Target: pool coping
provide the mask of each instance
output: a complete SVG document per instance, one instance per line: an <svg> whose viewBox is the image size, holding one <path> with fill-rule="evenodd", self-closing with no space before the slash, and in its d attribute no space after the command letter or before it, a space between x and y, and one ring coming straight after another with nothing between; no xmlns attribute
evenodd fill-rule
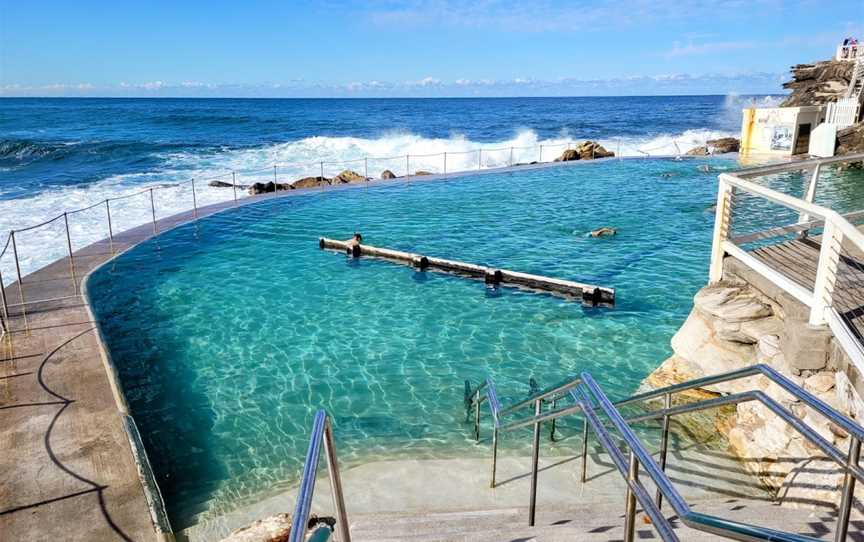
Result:
<svg viewBox="0 0 864 542"><path fill-rule="evenodd" d="M591 160L521 164L504 167L462 171L443 174L415 175L386 180L368 180L363 182L303 189L295 189L248 196L235 200L228 200L181 212L125 230L114 236L112 241L101 239L73 252L72 258L87 261L86 273L75 279L76 294L81 300L95 331L96 347L85 352L89 363L97 357L107 376L109 389L122 422L125 435L154 530L158 540L173 540L174 536L168 518L164 502L134 420L129 410L123 387L103 334L102 328L93 311L88 285L91 276L107 264L146 242L175 229L230 210L280 198L297 197L334 191L390 186L408 186L420 182L425 183L475 176L540 170L555 167L572 167L612 161L645 160L735 158L736 152L722 155L706 156L650 156L614 157ZM22 281L23 288L16 281L6 287L6 291L29 290L28 283L38 282L57 281L61 279L51 277L52 270L68 261L69 257L63 257L27 274ZM50 338L51 330L30 330L28 337L36 331L46 340ZM25 309L54 301L37 301L26 303ZM14 343L14 335L24 330L14 328L9 334L9 339ZM62 326L81 325L70 320L57 324ZM63 311L65 307L62 301L59 307L48 311ZM121 249L104 252L105 246ZM10 318L23 318L20 312ZM71 280L72 276L66 276L63 280ZM63 343L56 348L66 348Z"/></svg>

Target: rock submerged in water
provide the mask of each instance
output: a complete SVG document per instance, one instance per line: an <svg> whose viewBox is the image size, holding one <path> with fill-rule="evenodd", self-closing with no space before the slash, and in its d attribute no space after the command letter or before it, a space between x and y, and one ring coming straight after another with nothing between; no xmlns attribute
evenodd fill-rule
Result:
<svg viewBox="0 0 864 542"><path fill-rule="evenodd" d="M579 160L588 160L598 158L606 158L615 156L614 152L609 151L599 144L590 140L581 143L574 149L568 149L563 152L562 155L553 161L557 162Z"/></svg>
<svg viewBox="0 0 864 542"><path fill-rule="evenodd" d="M345 184L365 182L367 178L354 171L350 170L344 170L331 180L331 184Z"/></svg>
<svg viewBox="0 0 864 542"><path fill-rule="evenodd" d="M380 178L384 180L388 180L397 178L397 177L392 171L388 170L385 170L381 173Z"/></svg>
<svg viewBox="0 0 864 542"><path fill-rule="evenodd" d="M692 156L706 156L710 154L707 146L698 146L691 149L686 152L685 155Z"/></svg>
<svg viewBox="0 0 864 542"><path fill-rule="evenodd" d="M431 175L434 174L428 171L421 170L417 170L414 174L416 176L424 176Z"/></svg>
<svg viewBox="0 0 864 542"><path fill-rule="evenodd" d="M223 542L288 542L291 528L291 516L286 513L281 513L264 519L258 520L247 526L236 530L221 541Z"/></svg>
<svg viewBox="0 0 864 542"><path fill-rule="evenodd" d="M213 187L222 188L233 187L232 183L225 182L223 181L213 180L208 183L208 186Z"/></svg>

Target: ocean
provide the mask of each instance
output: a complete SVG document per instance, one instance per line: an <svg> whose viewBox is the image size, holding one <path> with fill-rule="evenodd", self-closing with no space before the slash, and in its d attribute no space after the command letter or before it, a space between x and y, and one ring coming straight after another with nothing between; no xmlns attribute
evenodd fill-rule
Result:
<svg viewBox="0 0 864 542"><path fill-rule="evenodd" d="M231 190L207 187L206 180L235 171L240 184L272 179L276 163L279 183L320 173L320 163L361 159L366 156L398 158L368 162L369 175L377 176L383 168L404 174L404 155L430 155L447 151L449 171L477 168L477 155L467 152L480 148L517 148L514 161L537 161L537 146L546 145L545 161L558 156L566 143L590 138L623 155L667 155L683 152L712 138L738 134L741 107L750 102L777 103L774 97L690 96L674 97L378 99L0 99L0 232L17 229L111 198L140 190L198 179L199 205L232 198ZM64 246L48 246L58 231L33 231L21 258L25 274L63 255ZM103 214L92 212L69 216L74 246L78 248L106 236ZM149 201L120 202L113 210L118 231L150 220ZM160 218L192 207L189 186L164 193L156 205ZM412 160L413 169L440 170L440 156ZM489 151L481 167L503 166L511 157ZM363 163L327 164L326 176ZM43 241L45 250L33 249Z"/></svg>

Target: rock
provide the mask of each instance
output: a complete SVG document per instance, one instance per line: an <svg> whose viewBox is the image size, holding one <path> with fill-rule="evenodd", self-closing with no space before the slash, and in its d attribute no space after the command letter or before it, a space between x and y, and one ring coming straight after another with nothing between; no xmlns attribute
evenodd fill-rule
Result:
<svg viewBox="0 0 864 542"><path fill-rule="evenodd" d="M227 537L221 540L223 542L288 542L291 528L291 516L286 513L281 513L264 519L258 520L246 527L234 531Z"/></svg>
<svg viewBox="0 0 864 542"><path fill-rule="evenodd" d="M295 189L306 188L310 188L329 185L332 184L330 179L325 177L317 176L312 177L308 177L300 179L292 183L291 187Z"/></svg>
<svg viewBox="0 0 864 542"><path fill-rule="evenodd" d="M833 372L820 372L805 379L804 386L808 390L817 394L823 394L829 391L835 387L835 377Z"/></svg>
<svg viewBox="0 0 864 542"><path fill-rule="evenodd" d="M575 149L568 149L563 152L562 155L554 160L555 162L566 161L613 157L615 156L614 152L609 151L596 142L590 141L586 141L577 145Z"/></svg>
<svg viewBox="0 0 864 542"><path fill-rule="evenodd" d="M778 493L778 499L781 505L793 508L805 507L810 508L816 506L820 508L833 509L839 504L843 479L841 467L832 461L815 459L804 459L795 463L793 467L785 477ZM854 507L861 503L854 503Z"/></svg>
<svg viewBox="0 0 864 542"><path fill-rule="evenodd" d="M226 182L222 181L214 180L208 183L208 186L212 187L223 188L232 187L235 186L231 183Z"/></svg>
<svg viewBox="0 0 864 542"><path fill-rule="evenodd" d="M731 137L719 138L721 139L709 140L706 142L712 154L734 153L739 151L740 142L737 138Z"/></svg>
<svg viewBox="0 0 864 542"><path fill-rule="evenodd" d="M398 177L391 171L389 170L384 170L381 174L380 177L381 179L385 180L394 179Z"/></svg>
<svg viewBox="0 0 864 542"><path fill-rule="evenodd" d="M709 155L709 150L707 146L698 146L687 151L684 155L695 156L705 156Z"/></svg>
<svg viewBox="0 0 864 542"><path fill-rule="evenodd" d="M271 181L266 183L257 182L250 186L246 187L249 194L254 195L278 191L291 190L293 187L287 184L275 183Z"/></svg>
<svg viewBox="0 0 864 542"><path fill-rule="evenodd" d="M345 170L340 172L337 176L333 178L331 184L340 184L357 183L364 182L368 179L358 173L351 170Z"/></svg>
<svg viewBox="0 0 864 542"><path fill-rule="evenodd" d="M839 130L837 134L837 145L835 154L839 155L864 152L864 122L860 122L849 127Z"/></svg>
<svg viewBox="0 0 864 542"><path fill-rule="evenodd" d="M789 366L794 370L821 370L827 365L828 358L829 344L833 335L829 329L821 327L812 327L806 322L801 321L787 320L781 339L781 349Z"/></svg>
<svg viewBox="0 0 864 542"><path fill-rule="evenodd" d="M834 373L835 379L835 384L834 391L838 406L842 411L858 421L859 424L864 418L864 401L862 401L849 378L843 371L838 371Z"/></svg>
<svg viewBox="0 0 864 542"><path fill-rule="evenodd" d="M694 298L694 307L701 312L724 321L734 323L768 317L773 314L771 307L761 302L753 295L745 292L738 288L720 287L707 287L699 291Z"/></svg>
<svg viewBox="0 0 864 542"><path fill-rule="evenodd" d="M416 176L421 176L434 175L431 172L422 170L418 170L413 174Z"/></svg>
<svg viewBox="0 0 864 542"><path fill-rule="evenodd" d="M580 156L578 151L574 149L566 149L562 154L562 155L554 160L555 162L579 160Z"/></svg>
<svg viewBox="0 0 864 542"><path fill-rule="evenodd" d="M815 105L823 105L843 97L851 79L854 66L854 62L839 62L834 60L807 64L800 64L792 67L792 74L793 80L783 84L783 88L792 90L791 94L782 102L781 107L789 107Z"/></svg>

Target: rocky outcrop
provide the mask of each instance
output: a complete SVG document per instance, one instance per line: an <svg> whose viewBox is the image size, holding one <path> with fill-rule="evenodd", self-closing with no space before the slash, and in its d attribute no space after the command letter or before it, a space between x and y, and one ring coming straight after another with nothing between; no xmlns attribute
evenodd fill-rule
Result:
<svg viewBox="0 0 864 542"><path fill-rule="evenodd" d="M837 134L837 141L836 154L838 155L864 152L864 121L852 126L839 130Z"/></svg>
<svg viewBox="0 0 864 542"><path fill-rule="evenodd" d="M694 156L706 156L710 154L709 150L707 146L699 146L691 149L686 152L685 155Z"/></svg>
<svg viewBox="0 0 864 542"><path fill-rule="evenodd" d="M222 188L226 188L234 186L232 183L225 182L223 181L213 180L208 183L208 186L213 187Z"/></svg>
<svg viewBox="0 0 864 542"><path fill-rule="evenodd" d="M248 187L248 193L251 195L255 195L274 192L278 190L279 191L288 190L292 189L292 185L270 182L265 183L257 182Z"/></svg>
<svg viewBox="0 0 864 542"><path fill-rule="evenodd" d="M298 180L292 183L291 187L295 189L307 188L311 188L330 185L331 184L331 179L325 177L319 176L315 176L313 177L306 177Z"/></svg>
<svg viewBox="0 0 864 542"><path fill-rule="evenodd" d="M432 175L433 173L423 170L418 170L413 174L416 176L425 176Z"/></svg>
<svg viewBox="0 0 864 542"><path fill-rule="evenodd" d="M800 64L792 67L793 80L783 84L783 88L792 90L791 94L782 102L781 106L786 107L820 105L835 101L843 96L851 79L854 62L840 62L831 60L809 64Z"/></svg>
<svg viewBox="0 0 864 542"><path fill-rule="evenodd" d="M579 160L585 160L599 158L615 157L614 152L609 151L596 142L590 141L585 141L576 146L574 149L567 149L558 157L553 161L557 162Z"/></svg>
<svg viewBox="0 0 864 542"><path fill-rule="evenodd" d="M367 179L362 175L358 173L351 170L344 170L337 175L333 178L331 184L344 184L365 182Z"/></svg>
<svg viewBox="0 0 864 542"><path fill-rule="evenodd" d="M726 258L723 283L704 287L695 297L692 311L672 340L673 355L646 379L644 387L657 388L694 378L735 370L761 362L773 367L833 407L858 420L864 415L864 405L847 375L851 365L827 328L814 328L807 324L808 311L805 306L732 258ZM833 464L820 466L818 472L811 467L822 453L760 402L750 401L722 411L709 411L680 419L686 427L709 438L712 432L725 438L731 450L770 488L774 489L782 502L791 504L822 499L827 504L836 503L839 493L825 490L835 485L840 474ZM709 387L695 392L700 394L733 393L754 389L762 390L842 450L848 446L848 437L763 376Z"/></svg>
<svg viewBox="0 0 864 542"><path fill-rule="evenodd" d="M722 138L706 141L707 145L710 150L711 154L721 154L738 152L740 147L740 142L737 138L731 137Z"/></svg>
<svg viewBox="0 0 864 542"><path fill-rule="evenodd" d="M388 170L384 170L379 177L383 180L388 180L397 178L397 177L392 171Z"/></svg>
<svg viewBox="0 0 864 542"><path fill-rule="evenodd" d="M288 542L291 528L291 516L286 513L281 513L264 519L258 520L246 527L234 531L227 537L222 540L222 542Z"/></svg>

